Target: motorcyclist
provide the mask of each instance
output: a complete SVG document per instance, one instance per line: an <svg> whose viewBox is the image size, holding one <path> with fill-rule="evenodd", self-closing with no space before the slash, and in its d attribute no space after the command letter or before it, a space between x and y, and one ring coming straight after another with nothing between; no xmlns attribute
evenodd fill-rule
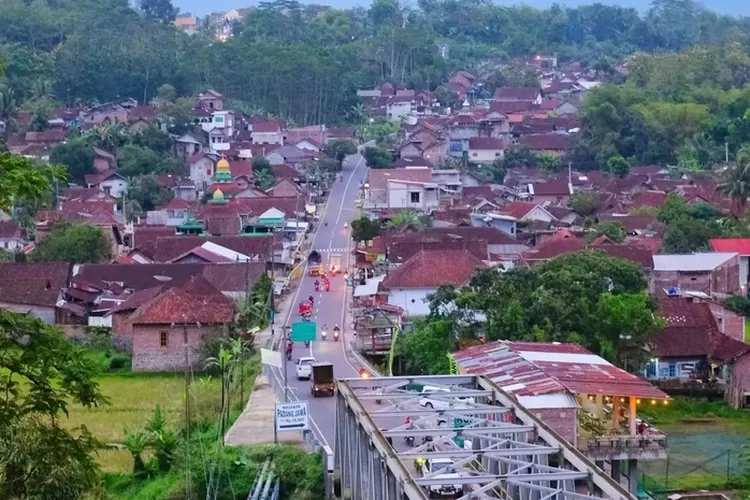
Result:
<svg viewBox="0 0 750 500"><path fill-rule="evenodd" d="M348 223L346 220L344 226L346 228L348 228Z"/></svg>
<svg viewBox="0 0 750 500"><path fill-rule="evenodd" d="M286 354L288 359L290 359L292 355L293 349L293 343L292 341L288 341L286 348Z"/></svg>
<svg viewBox="0 0 750 500"><path fill-rule="evenodd" d="M309 302L312 304L314 304L314 299L313 295L310 295L308 298Z"/></svg>
<svg viewBox="0 0 750 500"><path fill-rule="evenodd" d="M340 178L340 182L343 182L343 175L341 175Z"/></svg>
<svg viewBox="0 0 750 500"><path fill-rule="evenodd" d="M333 332L334 340L338 340L340 334L340 330L338 326L339 325L335 325L333 329Z"/></svg>
<svg viewBox="0 0 750 500"><path fill-rule="evenodd" d="M324 323L323 328L321 331L321 336L324 341L327 335L326 328L327 330L327 325L325 324Z"/></svg>
<svg viewBox="0 0 750 500"><path fill-rule="evenodd" d="M320 285L320 283L317 279L314 283L315 289L315 291L319 291Z"/></svg>

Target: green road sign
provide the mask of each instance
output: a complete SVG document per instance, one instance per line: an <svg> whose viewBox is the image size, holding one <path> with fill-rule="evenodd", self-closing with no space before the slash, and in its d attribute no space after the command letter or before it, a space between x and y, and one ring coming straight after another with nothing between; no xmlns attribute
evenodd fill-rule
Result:
<svg viewBox="0 0 750 500"><path fill-rule="evenodd" d="M317 327L315 322L298 322L292 324L291 337L291 341L296 342L315 341L316 337Z"/></svg>

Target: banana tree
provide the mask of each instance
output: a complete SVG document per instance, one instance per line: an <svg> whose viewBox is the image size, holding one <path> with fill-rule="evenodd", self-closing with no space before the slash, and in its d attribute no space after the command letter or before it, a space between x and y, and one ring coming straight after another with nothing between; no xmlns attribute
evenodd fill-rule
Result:
<svg viewBox="0 0 750 500"><path fill-rule="evenodd" d="M149 439L146 433L140 430L132 434L125 425L123 432L125 439L123 443L125 447L132 456L134 460L133 469L133 475L137 478L146 475L147 469L144 461L141 455L148 445L149 443Z"/></svg>
<svg viewBox="0 0 750 500"><path fill-rule="evenodd" d="M221 375L221 418L220 422L221 430L221 435L224 436L229 417L228 398L228 382L230 378L233 361L233 355L229 350L222 347L219 352L217 357L210 357L205 360L205 368L218 368Z"/></svg>

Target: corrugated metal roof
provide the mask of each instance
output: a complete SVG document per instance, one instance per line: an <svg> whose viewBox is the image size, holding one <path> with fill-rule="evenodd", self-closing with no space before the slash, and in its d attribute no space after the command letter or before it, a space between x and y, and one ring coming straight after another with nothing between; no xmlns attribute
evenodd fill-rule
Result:
<svg viewBox="0 0 750 500"><path fill-rule="evenodd" d="M484 375L498 384L503 390L518 397L565 393L570 394L600 394L614 396L628 396L657 399L669 399L666 394L646 381L613 365L576 344L542 343L499 341L492 343L471 347L453 354L462 373Z"/></svg>
<svg viewBox="0 0 750 500"><path fill-rule="evenodd" d="M688 255L681 255L673 254L653 256L654 267L654 271L711 271L739 254L733 252L729 253L725 252L713 252L711 253L699 253Z"/></svg>

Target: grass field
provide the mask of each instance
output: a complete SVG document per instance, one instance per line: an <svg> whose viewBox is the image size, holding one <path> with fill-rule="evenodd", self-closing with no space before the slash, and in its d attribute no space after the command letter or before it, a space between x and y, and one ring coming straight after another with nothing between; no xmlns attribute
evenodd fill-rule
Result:
<svg viewBox="0 0 750 500"><path fill-rule="evenodd" d="M98 408L86 409L79 406L71 406L67 426L72 427L83 425L99 440L106 444L122 442L124 425L133 431L141 427L152 414L157 405L161 407L170 422L177 428L183 415L184 397L184 377L179 373L161 374L139 374L127 373L103 375L97 378L101 391L109 400L109 404ZM98 460L104 472L129 472L132 467L132 458L126 450L101 450L98 456ZM220 382L214 378L198 379L193 387L200 393L209 390L218 396L220 392Z"/></svg>

